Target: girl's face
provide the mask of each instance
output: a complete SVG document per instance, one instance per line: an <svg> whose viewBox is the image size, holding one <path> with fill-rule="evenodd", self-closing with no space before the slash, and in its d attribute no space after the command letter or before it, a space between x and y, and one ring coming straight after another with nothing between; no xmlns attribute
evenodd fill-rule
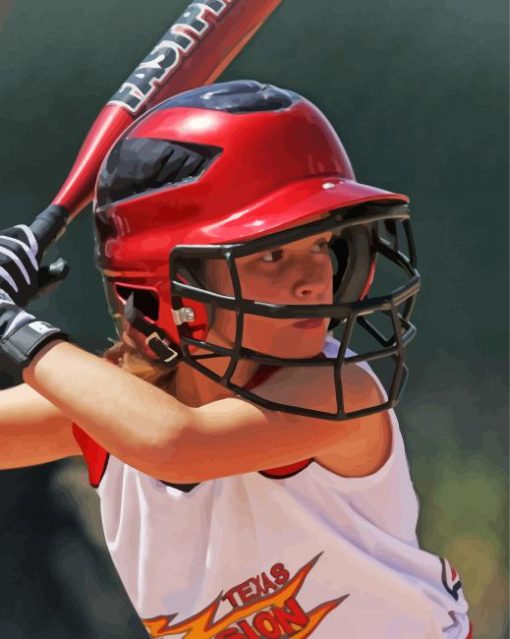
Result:
<svg viewBox="0 0 510 639"><path fill-rule="evenodd" d="M326 232L312 236L237 260L237 265L243 297L250 300L272 303L295 305L331 304L333 300L333 266L329 251L332 232ZM322 350L329 319L275 319L253 315L244 315L243 347L282 358L306 358L318 355ZM235 336L236 314L232 311L217 308L206 340L219 345L232 346ZM226 295L233 295L231 280L226 262L211 260L206 269L206 281L211 290Z"/></svg>

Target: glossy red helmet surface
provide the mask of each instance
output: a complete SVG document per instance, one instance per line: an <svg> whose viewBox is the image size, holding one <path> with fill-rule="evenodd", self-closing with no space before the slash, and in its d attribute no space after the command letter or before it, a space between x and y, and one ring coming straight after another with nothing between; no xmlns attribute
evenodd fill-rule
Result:
<svg viewBox="0 0 510 639"><path fill-rule="evenodd" d="M145 320L161 330L173 344L179 344L179 335L172 310L169 271L169 254L176 245L213 245L250 240L273 233L291 224L299 225L320 213L373 201L407 202L407 197L357 183L348 157L334 129L318 108L298 94L252 81L239 81L206 86L171 98L136 122L111 150L103 165L98 180L94 214L96 234L97 264L102 273L111 311L120 326L126 299L134 292L134 303L144 314ZM207 332L207 315L204 304L189 299L185 304L194 310L194 319L187 328L200 340ZM364 288L368 286L368 272Z"/></svg>

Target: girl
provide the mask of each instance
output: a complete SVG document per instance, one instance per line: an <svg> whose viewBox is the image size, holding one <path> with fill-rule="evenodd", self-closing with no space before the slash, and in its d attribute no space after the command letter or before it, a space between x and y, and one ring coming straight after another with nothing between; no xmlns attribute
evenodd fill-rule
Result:
<svg viewBox="0 0 510 639"><path fill-rule="evenodd" d="M25 384L2 393L1 431L5 433L2 466L12 468L83 453L92 485L99 491L106 543L129 596L151 637L361 639L465 639L470 635L466 604L457 574L447 561L419 549L415 531L418 507L394 410L405 379L404 348L415 332L409 318L419 285L405 197L356 183L344 149L325 116L298 94L248 80L203 87L170 99L135 123L110 151L99 174L94 212L97 261L120 339L101 359L72 345L62 331L36 319L21 308L37 290L37 239L27 226L3 232L0 349L22 368ZM390 372L385 386L371 369L382 361ZM383 288L393 279L399 283L391 292ZM329 331L337 326L339 342Z"/></svg>

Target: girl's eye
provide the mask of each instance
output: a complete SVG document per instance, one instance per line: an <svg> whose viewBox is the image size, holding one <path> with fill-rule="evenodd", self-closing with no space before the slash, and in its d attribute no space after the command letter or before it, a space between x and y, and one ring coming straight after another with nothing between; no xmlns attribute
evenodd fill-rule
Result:
<svg viewBox="0 0 510 639"><path fill-rule="evenodd" d="M329 246L329 242L328 241L324 239L325 240L320 240L313 246L312 251L312 252L319 253L326 252Z"/></svg>
<svg viewBox="0 0 510 639"><path fill-rule="evenodd" d="M283 254L283 250L279 249L276 250L268 251L264 253L261 257L261 260L266 263L273 263L278 261L282 258Z"/></svg>
<svg viewBox="0 0 510 639"><path fill-rule="evenodd" d="M267 263L274 263L279 261L283 258L284 254L284 249L276 249L274 250L267 251L261 255L261 261ZM316 253L327 253L329 246L329 242L325 239L321 239L314 244L311 249L311 252Z"/></svg>

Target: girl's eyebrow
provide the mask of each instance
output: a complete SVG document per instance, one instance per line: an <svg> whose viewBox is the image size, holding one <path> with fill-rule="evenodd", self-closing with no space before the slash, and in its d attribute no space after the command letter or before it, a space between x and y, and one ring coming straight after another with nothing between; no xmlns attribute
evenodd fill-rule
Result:
<svg viewBox="0 0 510 639"><path fill-rule="evenodd" d="M317 243L321 241L329 241L334 236L329 232L327 232L321 235L318 235L314 241L310 243L310 247ZM272 250L276 250L288 248L293 243L288 243L290 244L286 244L280 245L274 249Z"/></svg>
<svg viewBox="0 0 510 639"><path fill-rule="evenodd" d="M240 258L242 260L251 261L259 256L263 255L269 252L283 251L287 249L291 243L286 243L288 244L283 244L254 253ZM325 240L329 242L333 238L334 234L330 231L326 231L322 234L318 235L314 241L309 245L312 246L321 241Z"/></svg>

